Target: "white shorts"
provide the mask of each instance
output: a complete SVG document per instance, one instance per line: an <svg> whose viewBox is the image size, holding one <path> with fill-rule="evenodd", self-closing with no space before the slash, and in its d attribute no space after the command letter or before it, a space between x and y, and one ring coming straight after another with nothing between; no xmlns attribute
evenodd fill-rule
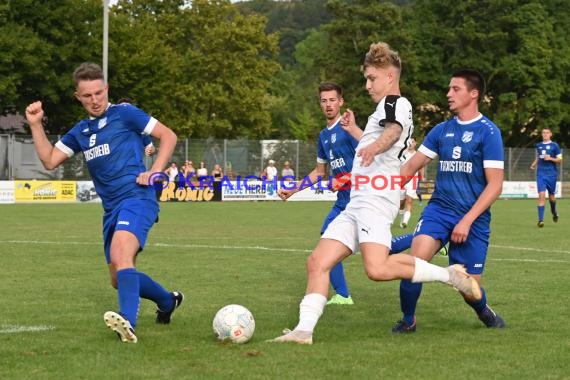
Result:
<svg viewBox="0 0 570 380"><path fill-rule="evenodd" d="M399 204L379 197L370 197L375 198L373 202L356 202L352 198L345 210L340 213L329 225L321 237L336 240L347 246L354 253L359 250L359 244L368 242L377 243L385 246L391 249L391 225L398 212Z"/></svg>
<svg viewBox="0 0 570 380"><path fill-rule="evenodd" d="M400 199L403 200L407 197L409 197L413 199L418 199L417 193L417 189L414 188L414 181L409 181L400 192Z"/></svg>

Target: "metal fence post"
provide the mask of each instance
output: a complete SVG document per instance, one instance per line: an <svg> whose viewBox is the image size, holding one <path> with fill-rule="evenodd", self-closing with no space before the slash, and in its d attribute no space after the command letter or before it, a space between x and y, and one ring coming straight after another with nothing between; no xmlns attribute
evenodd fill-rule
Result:
<svg viewBox="0 0 570 380"><path fill-rule="evenodd" d="M227 170L227 139L224 139L223 150L223 164L222 169L225 174Z"/></svg>
<svg viewBox="0 0 570 380"><path fill-rule="evenodd" d="M188 161L189 160L188 143L188 136L185 140L185 161Z"/></svg>
<svg viewBox="0 0 570 380"><path fill-rule="evenodd" d="M298 179L299 173L300 175L299 170L299 140L296 140L296 151L295 168L295 174Z"/></svg>

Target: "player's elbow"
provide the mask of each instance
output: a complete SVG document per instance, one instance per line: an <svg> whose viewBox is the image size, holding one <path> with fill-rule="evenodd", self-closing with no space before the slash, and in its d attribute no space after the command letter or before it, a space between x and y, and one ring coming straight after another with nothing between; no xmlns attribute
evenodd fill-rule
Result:
<svg viewBox="0 0 570 380"><path fill-rule="evenodd" d="M53 170L57 168L60 165L50 160L41 160L42 163L44 168L47 170Z"/></svg>

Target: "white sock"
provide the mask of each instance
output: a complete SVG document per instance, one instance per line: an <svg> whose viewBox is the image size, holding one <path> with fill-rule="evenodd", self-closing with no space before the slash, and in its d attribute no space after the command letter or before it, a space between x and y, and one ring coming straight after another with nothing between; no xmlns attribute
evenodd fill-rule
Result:
<svg viewBox="0 0 570 380"><path fill-rule="evenodd" d="M325 296L317 293L309 293L311 294L306 294L300 304L299 321L298 325L293 329L312 333L320 317L323 313L327 300Z"/></svg>
<svg viewBox="0 0 570 380"><path fill-rule="evenodd" d="M399 210L399 213L398 211L400 218L402 224L403 222L404 214L404 210Z"/></svg>
<svg viewBox="0 0 570 380"><path fill-rule="evenodd" d="M403 223L408 224L409 221L411 216L411 212L409 211L405 211L404 215L403 216Z"/></svg>
<svg viewBox="0 0 570 380"><path fill-rule="evenodd" d="M419 258L415 257L415 269L414 274L411 281L414 283L423 282L431 282L438 281L446 283L449 281L449 273L447 269L436 265L431 264L426 261Z"/></svg>

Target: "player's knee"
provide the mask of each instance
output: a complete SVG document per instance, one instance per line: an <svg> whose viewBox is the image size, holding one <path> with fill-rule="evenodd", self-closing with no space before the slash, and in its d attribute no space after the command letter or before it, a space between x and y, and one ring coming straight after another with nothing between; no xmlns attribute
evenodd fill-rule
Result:
<svg viewBox="0 0 570 380"><path fill-rule="evenodd" d="M369 279L375 281L386 281L390 279L390 278L389 274L384 265L380 266L368 267L366 267L366 274Z"/></svg>
<svg viewBox="0 0 570 380"><path fill-rule="evenodd" d="M308 274L321 272L325 270L324 266L324 262L317 256L313 254L311 254L307 259L306 265L307 271Z"/></svg>

